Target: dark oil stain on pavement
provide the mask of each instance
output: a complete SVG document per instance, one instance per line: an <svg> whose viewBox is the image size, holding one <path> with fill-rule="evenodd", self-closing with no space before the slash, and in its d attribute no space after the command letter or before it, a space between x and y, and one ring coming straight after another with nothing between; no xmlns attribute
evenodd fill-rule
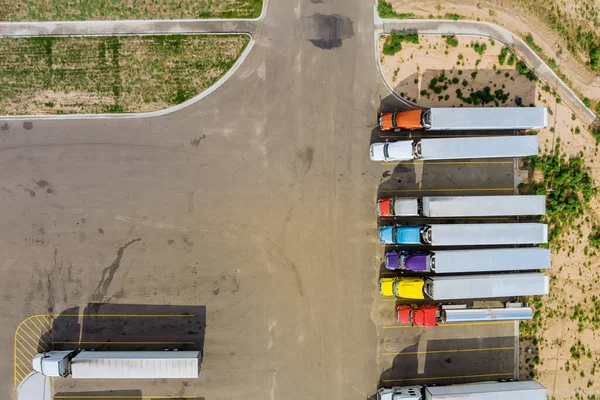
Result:
<svg viewBox="0 0 600 400"><path fill-rule="evenodd" d="M296 36L310 40L312 44L321 49L329 50L341 47L344 39L348 39L354 36L353 23L348 17L334 14L330 15L316 13L308 17L302 18L299 26L296 31Z"/></svg>
<svg viewBox="0 0 600 400"><path fill-rule="evenodd" d="M125 250L131 245L136 242L141 241L141 238L137 238L128 242L124 245L119 248L117 252L117 256L110 266L106 268L102 271L102 276L98 284L91 297L92 301L104 301L115 274L119 267Z"/></svg>
<svg viewBox="0 0 600 400"><path fill-rule="evenodd" d="M24 122L23 124L23 128L27 130L31 130L33 127L33 123L28 121L29 122Z"/></svg>
<svg viewBox="0 0 600 400"><path fill-rule="evenodd" d="M193 139L190 143L194 146L199 146L201 140L206 138L206 136L204 133L201 137Z"/></svg>
<svg viewBox="0 0 600 400"><path fill-rule="evenodd" d="M0 126L0 130L3 131L7 131L9 129L9 125L8 123L4 123L4 124Z"/></svg>

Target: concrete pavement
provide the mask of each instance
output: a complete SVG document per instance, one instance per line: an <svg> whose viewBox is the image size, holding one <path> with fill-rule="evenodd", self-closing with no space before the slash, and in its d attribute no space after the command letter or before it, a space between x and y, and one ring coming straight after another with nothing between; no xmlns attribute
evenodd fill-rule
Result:
<svg viewBox="0 0 600 400"><path fill-rule="evenodd" d="M372 5L363 1L329 0L322 2L290 0L273 2L254 35L256 45L239 68L216 92L178 111L152 118L50 120L0 119L0 254L2 258L0 293L5 304L0 347L0 389L4 399L13 396L13 336L19 324L33 314L59 314L68 319L54 336L69 345L120 348L157 343L168 349L170 332L182 333L180 345L203 343L204 358L199 379L187 381L171 380L124 381L54 380L54 392L92 396L111 390L139 397L193 396L211 399L363 399L374 394L381 374L377 344L384 334L377 317L381 299L376 289L383 247L376 243L377 222L374 207L379 185L393 177L389 190L435 190L439 194L468 182L468 190L504 189L513 182L511 165L488 165L477 170L467 165L448 165L438 174L435 166L400 166L396 168L369 161L368 149L381 103L394 103L380 78L374 56ZM386 352L414 345L412 336L385 330L385 337L399 346ZM169 313L203 317L185 320L185 332ZM137 315L154 314L154 322L139 323ZM112 313L108 327L98 320Z"/></svg>
<svg viewBox="0 0 600 400"><path fill-rule="evenodd" d="M418 20L375 19L379 24L376 28L376 32L387 33L395 32L402 33L412 33L417 32L423 35L451 35L484 36L499 41L512 48L527 65L546 83L551 86L568 106L586 125L590 125L596 118L594 112L587 108L579 98L537 54L523 40L506 29L492 23L463 20L458 21L444 20Z"/></svg>

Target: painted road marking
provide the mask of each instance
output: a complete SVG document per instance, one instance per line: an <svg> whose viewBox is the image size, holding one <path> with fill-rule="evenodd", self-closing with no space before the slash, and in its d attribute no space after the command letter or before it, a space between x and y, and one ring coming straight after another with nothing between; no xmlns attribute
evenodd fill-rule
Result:
<svg viewBox="0 0 600 400"><path fill-rule="evenodd" d="M483 348L461 349L435 350L429 351L400 352L385 352L381 354L384 356L410 355L429 354L454 353L466 352L467 353L472 352L493 351L497 351L514 350L514 347L496 347L494 348Z"/></svg>
<svg viewBox="0 0 600 400"><path fill-rule="evenodd" d="M503 325L514 324L514 321L487 321L489 322L466 323L441 324L436 327L438 328L441 327L471 326L486 325ZM403 325L393 325L389 326L382 326L381 329L401 329L420 328L424 328L419 326Z"/></svg>
<svg viewBox="0 0 600 400"><path fill-rule="evenodd" d="M82 313L80 314L41 314L28 317L19 324L15 332L13 356L14 357L13 380L15 387L30 373L33 372L31 361L35 354L39 352L47 352L54 349L54 344L107 344L156 345L170 344L191 345L197 344L193 341L187 342L64 342L54 341L52 334L52 325L56 317L72 317L125 318L168 318L195 317L195 314L100 314ZM107 398L105 396L94 398ZM173 398L186 398L181 396ZM197 398L197 396L193 396L189 398Z"/></svg>
<svg viewBox="0 0 600 400"><path fill-rule="evenodd" d="M514 376L513 372L508 373L498 373L484 374L470 375L454 376L432 377L410 378L400 379L386 380L382 380L383 383L388 383L408 381L434 380L455 379L464 379L471 378L490 377L510 376Z"/></svg>
<svg viewBox="0 0 600 400"><path fill-rule="evenodd" d="M402 165L508 165L508 164L512 165L515 163L512 161L460 161L452 162L438 161L440 162L432 161L391 161L387 162L380 162L381 165L393 165L397 164Z"/></svg>

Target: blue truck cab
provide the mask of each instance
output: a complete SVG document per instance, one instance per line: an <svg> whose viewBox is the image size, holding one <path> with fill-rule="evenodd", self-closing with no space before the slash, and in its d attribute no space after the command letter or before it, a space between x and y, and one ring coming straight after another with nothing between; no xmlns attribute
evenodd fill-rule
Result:
<svg viewBox="0 0 600 400"><path fill-rule="evenodd" d="M378 229L378 237L380 242L386 244L409 244L418 245L422 244L421 239L421 226L405 226L395 225L393 226L383 226Z"/></svg>

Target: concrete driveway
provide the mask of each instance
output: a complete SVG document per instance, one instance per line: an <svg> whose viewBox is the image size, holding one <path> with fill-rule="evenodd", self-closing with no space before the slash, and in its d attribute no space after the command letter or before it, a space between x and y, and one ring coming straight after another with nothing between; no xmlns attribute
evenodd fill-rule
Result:
<svg viewBox="0 0 600 400"><path fill-rule="evenodd" d="M377 280L382 249L376 242L375 199L390 167L369 161L368 149L380 102L389 97L381 81L374 56L372 3L361 1L324 0L271 1L266 16L255 33L256 46L236 73L219 90L188 108L158 118L95 120L0 120L0 187L2 278L0 286L3 301L0 379L4 399L13 395L13 337L19 323L31 315L63 315L60 338L54 345L120 349L195 347L201 343L204 353L200 379L191 381L92 381L54 380L54 390L61 396L101 396L113 389L112 395L220 399L363 399L374 394L382 371L378 369L377 328L371 312L378 306ZM425 188L457 188L456 176L478 176L477 186L505 187L513 172L510 162L461 175L457 165L447 165L443 174L421 174ZM174 339L163 333L179 331L177 315L204 315ZM101 318L109 318L113 325L103 328ZM153 323L139 324L139 318L153 318ZM403 177L410 183L417 175L408 173ZM33 339L29 351L40 350Z"/></svg>

